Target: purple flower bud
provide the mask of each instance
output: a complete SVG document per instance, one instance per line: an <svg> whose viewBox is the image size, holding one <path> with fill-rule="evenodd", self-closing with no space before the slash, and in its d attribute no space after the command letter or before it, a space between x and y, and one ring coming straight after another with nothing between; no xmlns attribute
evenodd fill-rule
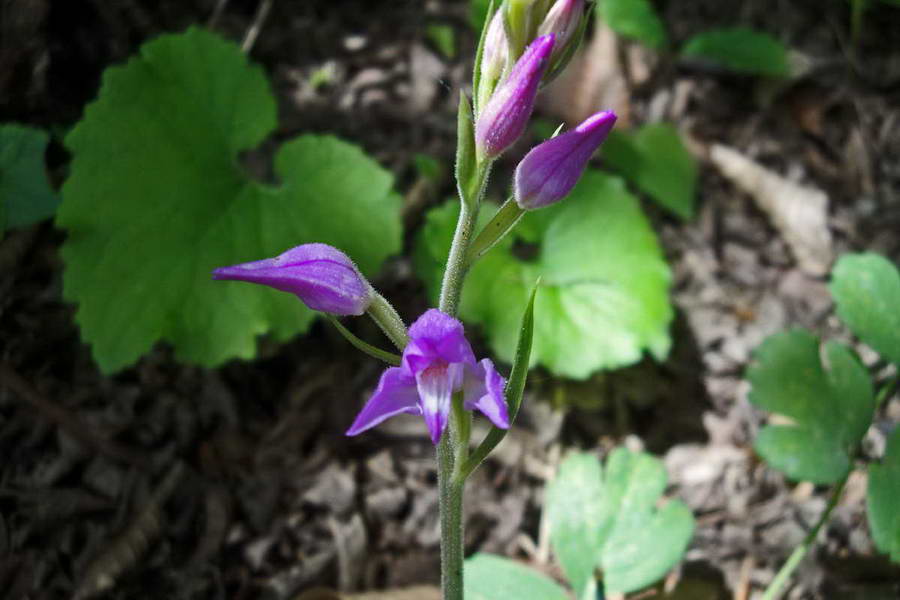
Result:
<svg viewBox="0 0 900 600"><path fill-rule="evenodd" d="M489 23L484 43L480 68L481 78L486 81L492 82L500 76L506 64L508 56L508 42L504 27L502 10L497 10Z"/></svg>
<svg viewBox="0 0 900 600"><path fill-rule="evenodd" d="M475 124L475 137L476 147L479 158L495 158L514 143L524 130L532 111L539 84L544 72L554 45L554 34L538 37L526 50L513 67L507 78L500 84L481 111Z"/></svg>
<svg viewBox="0 0 900 600"><path fill-rule="evenodd" d="M299 245L274 258L255 261L215 269L212 277L216 280L236 280L267 285L279 290L295 294L311 309L337 315L362 315L371 302L374 293L370 285L353 263L344 253L329 245L318 243Z"/></svg>
<svg viewBox="0 0 900 600"><path fill-rule="evenodd" d="M584 0L557 0L550 9L538 30L539 35L555 34L556 38L552 59L553 63L565 52L568 45L579 26L584 13Z"/></svg>
<svg viewBox="0 0 900 600"><path fill-rule="evenodd" d="M531 150L522 160L516 168L514 179L514 195L518 206L524 210L538 209L554 203L564 198L576 184L592 155L609 134L617 118L613 111L604 111L594 114L574 129L542 143Z"/></svg>

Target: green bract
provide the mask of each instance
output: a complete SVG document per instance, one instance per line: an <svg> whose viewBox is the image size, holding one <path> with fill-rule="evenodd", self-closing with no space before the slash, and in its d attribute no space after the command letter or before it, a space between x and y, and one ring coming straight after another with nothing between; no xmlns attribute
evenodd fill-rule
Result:
<svg viewBox="0 0 900 600"><path fill-rule="evenodd" d="M900 427L896 427L888 441L885 457L880 466L872 464L869 468L869 483L867 503L868 516L873 539L877 548L890 556L893 561L900 562Z"/></svg>
<svg viewBox="0 0 900 600"><path fill-rule="evenodd" d="M639 189L665 208L683 219L690 219L693 215L698 171L695 159L685 147L677 130L671 124L657 123L644 126L631 133L612 132L603 147L603 162L620 172Z"/></svg>
<svg viewBox="0 0 900 600"><path fill-rule="evenodd" d="M819 339L806 331L796 330L770 336L755 352L755 364L750 367L747 377L751 384L750 401L760 408L789 417L794 424L766 426L758 436L754 447L766 461L794 480L807 480L821 484L834 483L846 475L851 466L850 456L871 423L875 403L869 375L849 349L834 341L824 345L824 366L820 357Z"/></svg>
<svg viewBox="0 0 900 600"><path fill-rule="evenodd" d="M900 273L890 261L875 253L843 255L833 268L830 289L837 306L837 312L840 317L860 339L892 362L900 364Z"/></svg>
<svg viewBox="0 0 900 600"><path fill-rule="evenodd" d="M547 577L516 562L494 555L479 553L465 561L465 569L464 592L466 600L498 600L505 599L528 600L568 600L569 596L563 588Z"/></svg>
<svg viewBox="0 0 900 600"><path fill-rule="evenodd" d="M739 27L740 28L711 30L697 35L687 41L682 49L682 56L707 59L733 71L747 74L780 77L788 76L790 72L787 47L769 34Z"/></svg>
<svg viewBox="0 0 900 600"><path fill-rule="evenodd" d="M581 379L600 369L613 368L637 362L645 349L661 360L671 347L668 326L673 314L667 294L671 277L657 240L635 198L627 192L621 180L589 169L565 201L553 206L526 214L510 237L539 245L534 260L521 259L514 252L512 238L504 239L472 268L465 283L460 308L462 319L483 325L495 355L511 363L520 327L518 311L509 308L526 305L533 283L540 277L542 284L535 303L534 334L531 361L548 367L554 374ZM416 246L416 267L434 298L459 208L450 203L430 212Z"/></svg>
<svg viewBox="0 0 900 600"><path fill-rule="evenodd" d="M665 29L653 6L649 0L603 0L597 4L598 15L612 30L621 35L638 40L649 47L659 48L667 43L667 35Z"/></svg>
<svg viewBox="0 0 900 600"><path fill-rule="evenodd" d="M562 464L558 475L548 489L546 503L551 532L551 542L555 553L579 598L596 595L589 592L594 584L594 570L598 567L603 571L603 585L606 595L623 594L646 587L661 578L682 556L692 535L694 520L689 510L682 501L674 500L657 509L657 505L666 485L665 469L659 460L645 453L636 453L618 447L608 458L605 475L597 458L588 454L576 453L569 456Z"/></svg>
<svg viewBox="0 0 900 600"><path fill-rule="evenodd" d="M276 188L251 180L239 165L238 154L257 145L276 127L275 103L261 68L251 65L236 46L208 32L193 28L183 34L163 36L144 45L139 56L106 71L98 100L87 108L83 119L65 140L73 155L71 174L65 185L57 223L69 232L62 253L66 263L64 295L78 304L77 321L103 372L112 372L133 362L159 339L172 343L179 358L211 366L233 357L253 357L256 335L268 332L282 340L306 329L314 316L294 296L256 286L212 283L209 272L215 267L274 256L300 243L317 241L335 245L355 260L364 274L374 274L386 256L400 249L399 197L392 193L392 176L355 147L332 137L305 136L285 144L275 156L275 171L281 182Z"/></svg>
<svg viewBox="0 0 900 600"><path fill-rule="evenodd" d="M47 134L39 130L14 124L5 124L0 127L0 239L7 228L25 226L52 216L58 204L58 198L50 187L46 177L44 155L48 140Z"/></svg>

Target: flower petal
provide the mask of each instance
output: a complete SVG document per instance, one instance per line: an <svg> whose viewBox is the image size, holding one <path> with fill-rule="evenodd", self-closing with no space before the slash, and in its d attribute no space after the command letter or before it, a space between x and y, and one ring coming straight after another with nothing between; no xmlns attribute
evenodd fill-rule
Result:
<svg viewBox="0 0 900 600"><path fill-rule="evenodd" d="M432 441L435 445L439 443L442 434L447 424L451 405L451 399L453 392L461 386L464 366L459 363L447 365L436 365L423 370L416 374L416 381L423 415L430 433Z"/></svg>
<svg viewBox="0 0 900 600"><path fill-rule="evenodd" d="M356 418L351 427L347 430L346 435L353 436L363 432L379 424L392 416L402 413L420 414L421 410L416 385L416 381L405 374L403 369L396 367L389 367L382 375L376 390Z"/></svg>
<svg viewBox="0 0 900 600"><path fill-rule="evenodd" d="M491 360L486 358L480 361L475 367L467 370L465 375L463 387L464 393L464 407L468 410L476 409L483 413L497 428L508 429L509 425L508 409L504 393L506 381L496 370Z"/></svg>
<svg viewBox="0 0 900 600"><path fill-rule="evenodd" d="M298 246L274 258L254 261L213 270L213 280L238 280L265 285L297 295L311 309L338 315L359 315L365 312L372 298L371 287L350 259L343 252L325 244L315 243Z"/></svg>
<svg viewBox="0 0 900 600"><path fill-rule="evenodd" d="M438 362L445 364L461 363L474 366L475 362L474 354L469 343L465 337L462 322L436 309L429 309L412 324L409 329L410 342L404 350L402 363L410 375L416 375Z"/></svg>

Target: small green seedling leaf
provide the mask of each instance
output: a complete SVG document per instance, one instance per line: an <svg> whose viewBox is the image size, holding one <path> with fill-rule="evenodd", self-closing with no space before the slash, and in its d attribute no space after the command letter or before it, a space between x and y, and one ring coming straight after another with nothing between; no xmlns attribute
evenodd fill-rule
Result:
<svg viewBox="0 0 900 600"><path fill-rule="evenodd" d="M780 42L769 34L746 28L732 28L707 31L697 35L687 41L682 49L682 56L708 60L732 71L745 74L778 77L785 77L791 74L787 48Z"/></svg>
<svg viewBox="0 0 900 600"><path fill-rule="evenodd" d="M558 475L547 490L547 508L551 531L551 544L579 598L592 583L594 568L599 567L603 573L603 585L606 595L623 594L644 588L658 580L680 560L692 536L694 521L689 509L682 501L674 500L656 508L667 483L665 471L661 461L647 454L618 448L610 454L604 475L598 460L589 454L573 453L562 464Z"/></svg>
<svg viewBox="0 0 900 600"><path fill-rule="evenodd" d="M597 370L637 363L645 350L662 360L671 346L667 327L673 315L667 292L671 277L657 240L636 198L627 191L622 180L589 169L567 199L553 206L526 214L515 229L474 265L468 275L461 298L460 315L466 321L483 325L494 353L508 363L513 360L520 327L519 314L509 306L525 306L535 280L543 281L535 305L532 364L540 363L555 374L582 380ZM430 212L416 245L416 268L434 299L438 295L441 273L458 214L457 204L447 204ZM480 217L489 218L488 210Z"/></svg>
<svg viewBox="0 0 900 600"><path fill-rule="evenodd" d="M564 589L549 578L512 560L490 554L478 553L465 561L464 595L467 600L504 600L508 599L525 600L569 600L569 596Z"/></svg>
<svg viewBox="0 0 900 600"><path fill-rule="evenodd" d="M698 172L696 161L685 147L677 130L671 124L659 123L645 125L633 133L612 132L602 148L603 162L621 173L638 188L664 208L685 220L693 218Z"/></svg>
<svg viewBox="0 0 900 600"><path fill-rule="evenodd" d="M652 48L659 49L667 43L667 35L663 24L649 0L603 0L597 4L598 16L615 32L625 37L635 39Z"/></svg>
<svg viewBox="0 0 900 600"><path fill-rule="evenodd" d="M749 400L759 408L785 416L794 421L789 425L766 426L760 433L755 444L756 450L768 463L794 480L806 480L821 484L834 483L846 475L851 466L851 454L871 423L875 403L871 381L866 371L849 349L836 342L828 342L824 347L824 366L820 354L819 339L802 329L776 334L768 338L755 352L755 362L748 371L747 377L752 387Z"/></svg>
<svg viewBox="0 0 900 600"><path fill-rule="evenodd" d="M868 517L873 539L877 548L890 556L893 561L900 562L900 427L896 427L888 440L885 456L880 465L874 464L869 467L869 476L867 506Z"/></svg>
<svg viewBox="0 0 900 600"><path fill-rule="evenodd" d="M250 65L238 47L206 31L192 28L183 34L162 36L145 45L126 65L107 69L98 100L87 107L84 118L65 139L73 158L57 221L69 234L61 253L66 261L64 296L79 305L76 319L102 371L110 373L130 364L160 339L172 344L179 358L211 367L233 357L252 358L256 349L256 336L268 332L281 341L307 329L315 314L290 294L238 282L212 282L210 272L215 267L275 256L298 244L317 241L335 245L354 259L364 274L374 275L386 256L400 249L400 199L392 190L392 176L354 146L332 137L304 136L282 146L275 158L275 172L282 182L276 188L251 180L239 166L239 152L257 146L275 126L275 102L261 68Z"/></svg>
<svg viewBox="0 0 900 600"><path fill-rule="evenodd" d="M837 306L837 313L857 336L887 359L900 365L900 274L893 264L881 256L871 253L843 255L833 268L830 290Z"/></svg>
<svg viewBox="0 0 900 600"><path fill-rule="evenodd" d="M53 216L59 201L57 196L51 189L47 179L44 156L48 140L47 134L40 130L15 124L0 125L0 238L7 228L26 226L46 218Z"/></svg>

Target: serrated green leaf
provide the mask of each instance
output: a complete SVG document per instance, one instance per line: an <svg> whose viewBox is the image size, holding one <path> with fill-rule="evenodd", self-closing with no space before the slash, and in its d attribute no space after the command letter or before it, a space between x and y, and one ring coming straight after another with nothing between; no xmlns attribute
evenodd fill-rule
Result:
<svg viewBox="0 0 900 600"><path fill-rule="evenodd" d="M733 71L746 74L779 77L786 77L791 73L787 47L769 34L746 28L732 28L707 31L697 35L687 41L682 49L682 55L687 57L707 59Z"/></svg>
<svg viewBox="0 0 900 600"><path fill-rule="evenodd" d="M468 600L568 600L569 596L564 589L549 578L516 562L491 554L480 553L474 555L465 561L464 597Z"/></svg>
<svg viewBox="0 0 900 600"><path fill-rule="evenodd" d="M526 214L514 230L470 269L463 291L459 313L465 321L483 325L494 354L511 363L519 331L519 315L509 307L524 306L534 282L540 277L543 285L536 301L532 364L540 363L558 375L581 379L600 369L613 368L637 362L645 349L661 360L671 346L667 328L673 313L667 294L671 276L656 239L635 197L628 193L621 180L589 169L567 199L557 205ZM431 211L416 244L416 266L432 297L436 297L458 209L450 204ZM514 239L539 243L535 260L522 260L513 253Z"/></svg>
<svg viewBox="0 0 900 600"><path fill-rule="evenodd" d="M698 171L696 160L685 147L677 130L671 124L660 123L645 125L633 133L611 132L602 150L604 163L617 170L660 205L685 220L693 217Z"/></svg>
<svg viewBox="0 0 900 600"><path fill-rule="evenodd" d="M656 507L666 485L665 469L659 460L645 453L636 453L618 447L610 455L604 476L598 460L590 455L577 453L568 457L561 466L559 474L548 489L547 508L553 549L580 598L590 584L595 566L602 568L604 589L607 595L623 594L646 587L664 576L682 556L692 535L694 521L689 509L680 501L670 501L660 508Z"/></svg>
<svg viewBox="0 0 900 600"><path fill-rule="evenodd" d="M893 561L900 562L900 427L896 427L888 440L884 460L879 464L870 465L867 501L867 511L870 528L876 547L882 552L890 555Z"/></svg>
<svg viewBox="0 0 900 600"><path fill-rule="evenodd" d="M49 136L40 130L15 124L2 124L0 128L0 238L7 228L25 226L52 216L59 202L57 195L51 189L47 179L44 156Z"/></svg>
<svg viewBox="0 0 900 600"><path fill-rule="evenodd" d="M892 362L900 364L900 273L892 263L883 257L872 253L843 255L833 268L830 290L836 304L838 315L860 339Z"/></svg>
<svg viewBox="0 0 900 600"><path fill-rule="evenodd" d="M251 65L236 46L200 29L190 29L185 34L163 36L142 46L140 55L105 73L99 98L86 109L85 117L65 140L74 155L57 222L70 233L62 251L66 264L64 295L79 305L76 319L103 372L112 372L133 362L159 339L171 343L181 359L213 366L233 357L252 358L258 334L269 332L281 340L305 330L314 316L294 296L258 286L210 281L213 267L270 257L302 243L320 241L343 249L367 275L375 272L385 257L400 248L399 198L391 192L392 176L353 146L332 137L304 136L284 145L275 157L275 171L283 183L275 188L250 180L238 165L238 153L258 145L275 126L275 103L261 68Z"/></svg>
<svg viewBox="0 0 900 600"><path fill-rule="evenodd" d="M850 454L865 433L871 421L875 403L871 381L867 373L851 351L837 342L828 342L824 348L825 367L820 359L819 340L802 329L772 335L755 351L755 362L748 370L747 377L751 385L750 401L759 408L791 418L795 424L766 427L758 436L755 446L757 452L770 464L795 480L806 480L822 484L833 483L841 479L850 469Z"/></svg>
<svg viewBox="0 0 900 600"><path fill-rule="evenodd" d="M601 0L597 5L598 16L614 31L620 35L637 40L650 47L659 49L667 43L666 30L655 9L649 0Z"/></svg>

